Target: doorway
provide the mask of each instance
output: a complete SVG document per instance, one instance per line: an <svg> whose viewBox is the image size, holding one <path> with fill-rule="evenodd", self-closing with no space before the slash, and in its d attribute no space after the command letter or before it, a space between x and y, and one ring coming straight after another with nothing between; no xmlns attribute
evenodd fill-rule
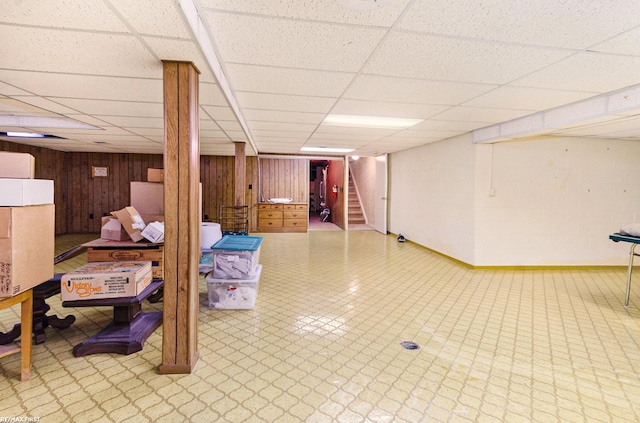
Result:
<svg viewBox="0 0 640 423"><path fill-rule="evenodd" d="M309 176L309 230L344 230L343 213L341 209L343 203L342 198L344 194L343 180L344 164L344 158L334 160L330 159L314 159L309 162L310 167Z"/></svg>

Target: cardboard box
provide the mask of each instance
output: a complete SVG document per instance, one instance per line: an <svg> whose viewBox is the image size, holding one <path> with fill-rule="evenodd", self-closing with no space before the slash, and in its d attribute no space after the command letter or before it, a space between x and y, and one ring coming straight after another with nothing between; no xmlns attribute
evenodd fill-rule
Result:
<svg viewBox="0 0 640 423"><path fill-rule="evenodd" d="M37 205L50 204L54 203L54 180L28 179L0 178L0 206L8 207Z"/></svg>
<svg viewBox="0 0 640 423"><path fill-rule="evenodd" d="M110 213L119 220L132 241L137 242L145 238L140 234L146 225L136 208L129 206L117 211L116 211Z"/></svg>
<svg viewBox="0 0 640 423"><path fill-rule="evenodd" d="M141 248L136 248L133 246L119 246L122 242L114 241L110 241L98 239L86 244L88 246L87 251L87 262L102 262L125 261L151 261L152 265L152 275L154 279L164 279L163 266L163 245L156 245L147 247L143 244L138 244ZM136 245L130 241L131 244Z"/></svg>
<svg viewBox="0 0 640 423"><path fill-rule="evenodd" d="M152 222L156 221L160 222L164 222L164 215L144 214L141 213L140 215L144 222Z"/></svg>
<svg viewBox="0 0 640 423"><path fill-rule="evenodd" d="M103 216L102 219L101 234L101 238L104 239L119 241L129 240L130 238L127 232L118 219L110 216Z"/></svg>
<svg viewBox="0 0 640 423"><path fill-rule="evenodd" d="M138 295L152 282L151 261L123 261L121 262L91 262L61 277L61 301L69 301L104 298L111 298L132 297Z"/></svg>
<svg viewBox="0 0 640 423"><path fill-rule="evenodd" d="M35 157L27 153L5 152L0 152L0 178L35 179Z"/></svg>
<svg viewBox="0 0 640 423"><path fill-rule="evenodd" d="M0 298L10 297L32 288L52 278L54 274L54 266L55 210L54 205L45 205L18 207L0 207Z"/></svg>
<svg viewBox="0 0 640 423"><path fill-rule="evenodd" d="M145 228L141 233L144 238L153 243L158 243L163 242L164 238L164 223L156 221L147 224Z"/></svg>
<svg viewBox="0 0 640 423"><path fill-rule="evenodd" d="M147 173L147 180L148 182L163 183L164 181L164 169L160 169L148 168Z"/></svg>
<svg viewBox="0 0 640 423"><path fill-rule="evenodd" d="M152 182L130 182L130 204L141 214L164 215L164 184Z"/></svg>

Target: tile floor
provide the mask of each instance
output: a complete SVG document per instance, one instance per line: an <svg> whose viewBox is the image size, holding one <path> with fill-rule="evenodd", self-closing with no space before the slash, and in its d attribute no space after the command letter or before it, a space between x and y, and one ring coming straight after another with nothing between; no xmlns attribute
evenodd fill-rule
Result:
<svg viewBox="0 0 640 423"><path fill-rule="evenodd" d="M128 356L100 354L75 359L71 348L108 322L112 311L102 308L65 309L58 300L48 301L57 315L76 314L77 322L66 330L47 329L46 343L33 346L33 379L20 383L18 355L0 360L0 417L40 417L40 422L502 422L640 422L640 280L634 280L630 308L623 308L626 269L522 270L473 270L415 245L372 231L311 231L305 234L265 234L260 258L263 267L257 303L253 310L208 310L205 281L201 281L199 331L200 358L192 375L159 375L156 370L161 360L161 330L152 334L142 351ZM9 309L0 313L0 330L8 330L17 317L17 310ZM411 341L420 345L419 350L405 350L399 342ZM83 263L82 255L66 263Z"/></svg>

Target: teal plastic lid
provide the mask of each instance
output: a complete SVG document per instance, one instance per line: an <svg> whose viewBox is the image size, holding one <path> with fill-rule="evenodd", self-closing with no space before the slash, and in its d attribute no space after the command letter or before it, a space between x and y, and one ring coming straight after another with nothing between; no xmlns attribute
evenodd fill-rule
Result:
<svg viewBox="0 0 640 423"><path fill-rule="evenodd" d="M216 250L239 251L257 251L262 243L263 237L256 236L234 235L225 235L210 248L215 252Z"/></svg>

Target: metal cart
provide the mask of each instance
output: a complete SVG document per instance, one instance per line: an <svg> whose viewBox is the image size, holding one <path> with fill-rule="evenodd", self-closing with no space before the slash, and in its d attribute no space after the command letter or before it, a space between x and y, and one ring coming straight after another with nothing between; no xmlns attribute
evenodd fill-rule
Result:
<svg viewBox="0 0 640 423"><path fill-rule="evenodd" d="M248 210L248 206L225 206L220 206L219 221L221 228L222 235L248 235L248 227L249 223Z"/></svg>

